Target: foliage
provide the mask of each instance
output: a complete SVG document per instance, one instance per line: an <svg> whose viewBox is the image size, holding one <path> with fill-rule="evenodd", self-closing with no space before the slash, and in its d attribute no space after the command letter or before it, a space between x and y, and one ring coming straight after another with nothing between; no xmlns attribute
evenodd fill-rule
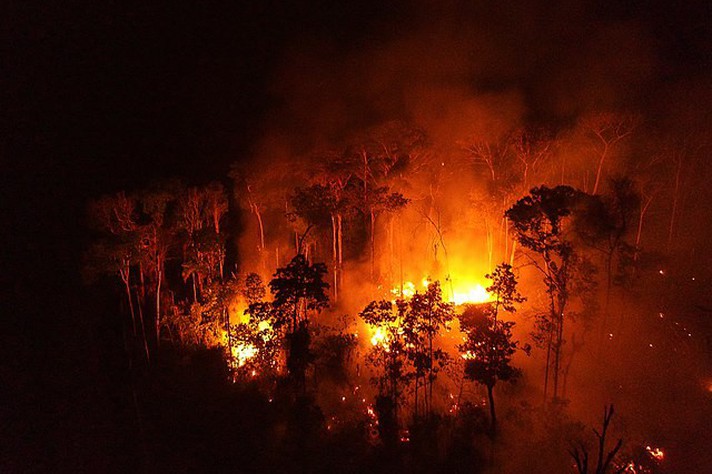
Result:
<svg viewBox="0 0 712 474"><path fill-rule="evenodd" d="M516 312L515 304L524 302L527 299L521 295L517 288L517 280L512 270L512 266L506 263L502 263L497 265L492 274L485 275L486 278L492 280L492 284L485 289L490 295L494 295L495 300L492 305L492 316L496 321L500 308L507 312Z"/></svg>
<svg viewBox="0 0 712 474"><path fill-rule="evenodd" d="M330 285L322 280L327 271L325 265L321 263L309 264L305 256L301 254L297 254L286 267L279 268L269 284L270 289L274 296L274 305L276 309L283 311L282 316L290 315L292 319L292 330L296 332L298 321L306 319L308 310L320 310L328 305L328 297L325 291Z"/></svg>
<svg viewBox="0 0 712 474"><path fill-rule="evenodd" d="M549 312L538 315L537 328L548 330L548 334L539 338L541 342L546 341L547 353L547 365L545 373L544 391L546 397L550 373L553 379L553 397L558 398L559 378L561 363L561 353L564 342L564 317L567 304L571 295L570 284L576 258L572 241L567 234L569 230L566 221L579 206L585 195L569 186L558 186L554 188L542 186L531 189L529 195L522 198L513 205L505 214L514 228L517 241L525 248L535 253L539 260L530 255L530 259L542 275L549 299Z"/></svg>

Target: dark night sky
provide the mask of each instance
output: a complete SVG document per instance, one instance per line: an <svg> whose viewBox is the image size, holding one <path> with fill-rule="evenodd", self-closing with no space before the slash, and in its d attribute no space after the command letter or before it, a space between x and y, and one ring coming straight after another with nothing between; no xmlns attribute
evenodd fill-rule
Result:
<svg viewBox="0 0 712 474"><path fill-rule="evenodd" d="M413 31L428 31L428 24L442 14L448 24L476 30L480 27L502 47L502 55L493 54L485 63L490 72L479 75L473 87L496 89L504 84L519 86L535 116L551 117L548 70L553 69L561 80L569 69L586 77L589 62L576 60L579 38L618 23L644 31L655 60L654 70L636 85L636 98L645 108L661 115L666 111L655 104L658 89L683 88L686 81L705 85L711 63L710 4L704 1L612 2L611 9L596 1L566 2L479 2L337 1L308 1L220 3L160 1L138 2L5 2L0 13L2 72L0 76L0 217L1 231L0 288L10 343L2 346L11 362L4 372L17 380L24 369L43 365L43 360L57 356L56 348L72 338L82 316L72 301L81 297L79 254L86 242L84 212L86 200L106 192L140 187L156 178L176 176L199 181L225 177L230 162L244 158L286 99L278 81L291 52L314 45L323 58L355 56L380 49ZM75 361L70 354L58 367L69 368ZM531 17L531 25L510 21L509 10L517 21ZM622 43L617 46L623 55L632 45ZM19 391L33 376L16 382ZM301 71L307 81L311 71Z"/></svg>
<svg viewBox="0 0 712 474"><path fill-rule="evenodd" d="M419 9L408 2L346 2L236 2L231 5L190 6L156 2L128 6L123 2L85 2L36 5L12 1L4 20L4 36L3 113L6 122L3 156L15 174L33 177L49 187L73 188L85 196L136 184L146 179L176 174L209 178L223 175L230 162L244 155L261 127L265 111L274 105L273 89L276 70L288 49L305 41L329 45L331 56L372 49L429 21L422 11L439 12L445 16L462 11L466 24L481 22L503 47L503 56L511 56L516 49L539 54L543 69L553 68L544 61L570 54L571 45L564 43L616 23L637 23L657 42L651 46L660 64L644 88L699 73L709 65L708 5L698 2L630 2L630 6L597 7L598 2L582 3L576 8L567 6L577 17L569 27L550 2L513 2L517 9L531 12L541 29L562 31L561 35L546 31L542 36L551 52L546 55L516 43L524 26L508 23L506 2L497 7L439 8L432 5ZM511 74L494 69L484 80L491 87L508 82L519 82L535 109L543 88L538 84L549 79L534 66ZM620 43L621 54L631 46Z"/></svg>

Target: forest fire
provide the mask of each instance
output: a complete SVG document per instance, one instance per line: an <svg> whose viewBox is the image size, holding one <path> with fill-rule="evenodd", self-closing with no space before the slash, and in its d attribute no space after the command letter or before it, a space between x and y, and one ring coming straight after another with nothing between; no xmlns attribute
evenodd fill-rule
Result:
<svg viewBox="0 0 712 474"><path fill-rule="evenodd" d="M457 306L465 304L478 304L487 302L492 300L492 295L490 295L482 284L478 282L469 282L462 278L452 278L452 284L448 284L445 289L447 300ZM405 281L402 286L397 286L391 289L391 293L396 297L411 298L418 290L415 284L411 281ZM424 277L421 281L421 285L422 289L427 289L428 285L433 281L428 277ZM448 277L447 281L451 280Z"/></svg>
<svg viewBox="0 0 712 474"><path fill-rule="evenodd" d="M257 354L258 350L255 346L250 344L239 343L236 345L231 347L232 356L236 363L238 368L243 367L247 361L251 359Z"/></svg>
<svg viewBox="0 0 712 474"><path fill-rule="evenodd" d="M232 466L254 472L289 472L293 465L305 472L372 471L376 465L388 472L624 472L656 472L679 457L670 442L676 417L689 416L670 396L648 397L657 389L709 401L706 316L712 306L704 294L706 240L694 233L711 211L696 204L695 188L710 182L706 162L709 131L681 112L673 119L688 124L683 135L669 130L668 102L650 115L613 96L581 101L579 95L552 96L549 86L527 86L524 79L557 62L550 57L530 61L527 70L509 71L521 62L489 59L490 43L461 56L457 48L486 38L453 38L452 57L431 49L423 39L390 45L373 58L354 57L329 67L309 55L286 62L270 123L261 125L246 156L232 156L220 175L171 180L105 195L90 202L88 211L95 237L85 256L87 271L114 296L127 370L128 412L135 413L137 430L149 437L162 417L144 413L162 403L140 400L144 393L187 405L212 404L237 419L222 438L249 437L251 464ZM161 371L199 385L211 377L213 397L191 388L184 403L173 386L152 392L139 385ZM506 74L506 86L476 73L480 61L494 61ZM583 75L564 70L553 81L539 76L541 84L586 83L589 68ZM386 91L402 72L382 73L403 67L416 85ZM663 440L669 452L635 440ZM434 52L426 59L410 50ZM320 88L335 89L320 99ZM147 440L149 449L163 440ZM332 464L315 466L322 457Z"/></svg>
<svg viewBox="0 0 712 474"><path fill-rule="evenodd" d="M0 472L478 473L641 474L712 472L712 238L712 35L709 0L651 2L414 0L337 2L30 2L4 2L3 47L0 208L2 329Z"/></svg>
<svg viewBox="0 0 712 474"><path fill-rule="evenodd" d="M225 354L234 384L250 381L267 395L270 405L275 400L323 402L327 433L337 433L361 419L374 446L411 445L422 436L420 424L444 415L456 420L469 415L484 420L482 432L493 439L499 428L496 405L500 385L519 383L523 365L542 382L527 387L547 410L571 391L569 371L584 334L616 347L634 334L633 328L607 319L626 287L614 288L613 264L631 274L642 272L623 240L627 234L619 222L629 221L637 198L632 180L622 180L601 196L564 185L521 188L522 196L486 212L476 209L470 219L494 221L498 215L505 218L500 230L467 228L446 197L424 207L398 191L385 174L377 175L376 162L389 159L374 152L370 172L320 177L307 187L296 186L282 191L288 211L287 228L279 211L268 216L255 203L257 186L245 187L242 173L235 176L236 200L249 193L248 211L255 217L252 237L244 236L236 243L260 249L253 260L245 258L243 271L225 272L228 238L221 224L228 216L227 194L221 185L173 190L162 197L176 202L161 209L175 215L153 216L152 203L142 194L109 196L96 203L93 213L108 237L92 253L121 282L127 303L130 328L142 356L148 362L161 341L187 352L218 347ZM573 452L580 472L585 472L586 445ZM646 447L646 454L658 464L666 458L662 449ZM344 386L367 387L351 398L335 388ZM660 338L644 341L650 353L666 345ZM167 267L168 256L180 262L179 279ZM691 326L672 320L672 324L690 338ZM430 216L451 212L446 224ZM655 321L667 323L671 318L659 310ZM404 258L418 248L422 259ZM612 407L604 419L604 433L613 414ZM345 237L355 249L344 255ZM608 462L629 462L613 453ZM616 244L603 254L598 247ZM381 281L392 282L385 294ZM347 150L341 160L355 159ZM513 397L504 398L512 411ZM174 230L161 228L174 221ZM607 302L603 310L595 300ZM365 339L357 337L365 326Z"/></svg>

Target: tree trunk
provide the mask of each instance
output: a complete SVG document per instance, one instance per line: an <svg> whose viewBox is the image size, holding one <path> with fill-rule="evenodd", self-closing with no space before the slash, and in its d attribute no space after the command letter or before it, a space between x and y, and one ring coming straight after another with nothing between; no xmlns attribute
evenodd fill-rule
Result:
<svg viewBox="0 0 712 474"><path fill-rule="evenodd" d="M676 222L677 212L679 197L679 193L681 177L682 165L682 157L677 160L676 174L675 177L675 184L673 194L671 215L670 219L668 235L667 246L668 252L671 246L674 234L674 229Z"/></svg>
<svg viewBox="0 0 712 474"><path fill-rule="evenodd" d="M342 227L343 222L342 215L337 213L337 232L338 254L338 272L339 276L338 278L339 286L342 287L343 285L343 225Z"/></svg>
<svg viewBox="0 0 712 474"><path fill-rule="evenodd" d="M487 389L489 401L490 414L491 420L490 431L493 438L496 434L497 430L497 424L494 399L493 393L493 389L494 385L487 385Z"/></svg>
<svg viewBox="0 0 712 474"><path fill-rule="evenodd" d="M376 281L375 258L375 214L373 210L374 209L370 209L370 255L371 273L371 277L372 281Z"/></svg>
<svg viewBox="0 0 712 474"><path fill-rule="evenodd" d="M599 160L597 169L596 178L593 189L592 194L597 194L601 176L604 161L607 156L609 147L609 143L604 143L604 148L602 152Z"/></svg>
<svg viewBox="0 0 712 474"><path fill-rule="evenodd" d="M141 329L141 336L143 340L143 344L147 362L150 362L150 357L148 344L147 339L144 319L143 314L142 305L138 305L139 318Z"/></svg>
<svg viewBox="0 0 712 474"><path fill-rule="evenodd" d="M635 259L637 261L639 254L640 245L642 238L642 233L645 215L653 199L653 196L644 196L644 202L641 202L639 217L638 225L636 235L635 244L636 248Z"/></svg>
<svg viewBox="0 0 712 474"><path fill-rule="evenodd" d="M551 334L550 332L549 339L547 342L547 347L545 367L544 382L544 400L546 403L548 396L549 375L551 360Z"/></svg>
<svg viewBox="0 0 712 474"><path fill-rule="evenodd" d="M332 260L333 264L332 268L333 276L333 288L334 302L338 301L338 261L337 238L336 219L334 214L331 214L332 240Z"/></svg>
<svg viewBox="0 0 712 474"><path fill-rule="evenodd" d="M156 312L155 327L156 343L156 347L160 347L160 332L161 310L161 295L162 275L162 271L161 266L162 265L158 264L157 273L156 298Z"/></svg>
<svg viewBox="0 0 712 474"><path fill-rule="evenodd" d="M120 277L124 283L129 306L132 324L133 333L136 338L137 334L135 312L132 300L130 288L130 267L126 267L120 270Z"/></svg>
<svg viewBox="0 0 712 474"><path fill-rule="evenodd" d="M493 231L490 227L486 218L485 217L484 222L486 233L486 240L488 260L488 269L491 269L493 261L494 241Z"/></svg>

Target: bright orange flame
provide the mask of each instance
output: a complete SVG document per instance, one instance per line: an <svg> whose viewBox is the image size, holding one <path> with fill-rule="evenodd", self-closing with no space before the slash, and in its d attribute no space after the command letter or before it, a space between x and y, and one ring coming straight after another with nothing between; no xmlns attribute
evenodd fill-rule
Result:
<svg viewBox="0 0 712 474"><path fill-rule="evenodd" d="M458 288L453 288L453 296L451 302L457 305L468 303L484 303L492 300L492 297L481 284L477 283L469 285L463 285Z"/></svg>
<svg viewBox="0 0 712 474"><path fill-rule="evenodd" d="M399 298L405 298L407 299L412 297L416 293L416 288L413 282L409 281L405 281L402 286L402 291L400 287L396 287L391 289L391 293L395 296Z"/></svg>
<svg viewBox="0 0 712 474"><path fill-rule="evenodd" d="M477 304L488 302L494 298L490 295L482 284L475 282L470 282L455 278L452 285L443 288L444 297L456 305L461 305L467 303ZM400 287L395 287L390 291L394 296L409 299L416 293L416 287L414 283L410 281L405 281L402 286L402 291ZM421 281L422 287L426 289L433 281L428 277L424 277Z"/></svg>
<svg viewBox="0 0 712 474"><path fill-rule="evenodd" d="M247 361L252 358L257 354L258 350L253 344L238 343L237 345L231 347L232 355L238 367L244 366Z"/></svg>
<svg viewBox="0 0 712 474"><path fill-rule="evenodd" d="M384 347L384 349L388 350L388 336L386 332L383 328L379 327L374 327L376 328L371 327L372 332L372 336L370 340L372 345L376 346L380 345Z"/></svg>

